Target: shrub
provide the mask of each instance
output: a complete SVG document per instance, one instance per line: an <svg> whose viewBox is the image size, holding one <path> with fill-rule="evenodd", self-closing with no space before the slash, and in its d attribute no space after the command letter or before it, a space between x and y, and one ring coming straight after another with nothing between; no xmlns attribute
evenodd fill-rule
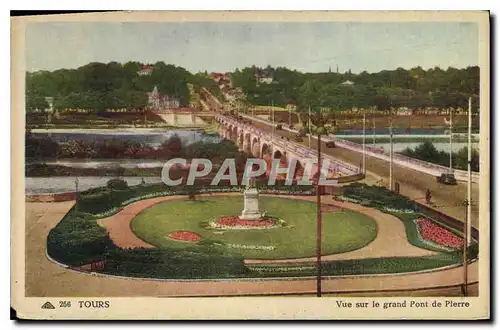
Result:
<svg viewBox="0 0 500 330"><path fill-rule="evenodd" d="M112 249L114 245L104 228L100 227L91 215L79 212L74 207L61 221L57 226L50 231L47 240L47 252L51 257L60 262L73 266L78 266L104 257L108 250Z"/></svg>
<svg viewBox="0 0 500 330"><path fill-rule="evenodd" d="M121 179L112 179L108 181L106 185L107 187L113 190L124 190L128 188L128 186L127 182Z"/></svg>
<svg viewBox="0 0 500 330"><path fill-rule="evenodd" d="M105 272L115 274L140 277L155 278L196 278L219 277L231 277L240 276L249 272L244 263L243 258L234 256L214 253L198 252L192 248L183 250L171 249L158 249L154 250L146 249L138 249L128 250L116 249L110 253L106 265Z"/></svg>

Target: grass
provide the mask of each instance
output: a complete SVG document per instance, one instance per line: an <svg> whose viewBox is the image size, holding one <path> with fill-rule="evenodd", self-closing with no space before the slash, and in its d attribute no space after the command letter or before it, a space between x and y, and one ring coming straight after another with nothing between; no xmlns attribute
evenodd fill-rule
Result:
<svg viewBox="0 0 500 330"><path fill-rule="evenodd" d="M184 230L198 233L205 239L219 241L228 244L237 244L267 246L274 246L275 250L255 250L236 248L227 248L229 252L240 254L246 258L259 259L280 259L310 257L315 255L316 243L316 207L315 203L275 197L260 197L260 205L261 211L267 211L268 215L279 217L285 220L287 227L270 229L221 231L222 230L205 229L201 223L211 221L223 215L235 215L241 212L243 205L243 197L216 197L200 198L196 201L182 200L170 201L155 205L141 212L131 223L131 227L138 237L149 243L158 247L183 247L192 246L192 243L176 242L168 239L167 235L171 232ZM323 243L322 250L324 255L347 252L363 247L375 239L377 232L376 224L373 219L360 213L349 211L342 211L323 214Z"/></svg>

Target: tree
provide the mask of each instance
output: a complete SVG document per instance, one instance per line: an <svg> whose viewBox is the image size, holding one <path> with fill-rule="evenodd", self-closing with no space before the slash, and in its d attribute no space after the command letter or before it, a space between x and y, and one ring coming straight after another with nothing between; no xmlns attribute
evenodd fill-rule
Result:
<svg viewBox="0 0 500 330"><path fill-rule="evenodd" d="M468 168L468 148L466 147L462 147L456 154L455 160L455 164L456 168L458 168L462 170L467 170ZM471 162L471 170L474 171L478 172L479 170L479 153L477 149L472 149Z"/></svg>
<svg viewBox="0 0 500 330"><path fill-rule="evenodd" d="M160 146L160 154L166 158L173 158L177 157L180 153L182 148L182 142L178 135L176 134L175 134L171 136Z"/></svg>
<svg viewBox="0 0 500 330"><path fill-rule="evenodd" d="M236 70L233 76L233 85L242 88L243 92L247 94L249 102L258 105L268 105L272 99L275 104L280 105L290 99L298 100L298 111L306 109L309 105L327 107L335 109L349 109L353 107L360 107L364 108L374 106L381 110L397 107L423 108L428 107L464 107L465 100L470 96L478 95L479 89L479 67L471 67L464 69L449 68L445 71L437 67L424 71L420 66L408 70L401 68L394 70L384 70L377 73L369 73L364 71L359 74L355 74L347 72L343 74L331 73L302 73L279 67L275 68L258 68L254 66ZM255 74L256 72L272 73L275 82L271 85L257 84ZM340 84L348 79L354 82L350 89Z"/></svg>

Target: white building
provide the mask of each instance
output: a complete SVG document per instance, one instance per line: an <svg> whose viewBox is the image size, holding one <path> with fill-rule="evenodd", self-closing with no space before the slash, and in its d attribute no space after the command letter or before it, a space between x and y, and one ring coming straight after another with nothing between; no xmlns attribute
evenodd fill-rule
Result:
<svg viewBox="0 0 500 330"><path fill-rule="evenodd" d="M158 90L157 86L155 86L152 92L148 93L148 106L158 111L163 110L165 110L175 108L179 108L180 106L180 101L178 98L171 96L161 95Z"/></svg>
<svg viewBox="0 0 500 330"><path fill-rule="evenodd" d="M340 84L346 86L350 86L354 85L354 82L350 81L351 80L347 80L343 82Z"/></svg>

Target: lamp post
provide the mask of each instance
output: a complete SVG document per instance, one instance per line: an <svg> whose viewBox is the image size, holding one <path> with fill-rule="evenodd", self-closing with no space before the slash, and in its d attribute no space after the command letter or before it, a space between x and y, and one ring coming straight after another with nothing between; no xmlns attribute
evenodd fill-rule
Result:
<svg viewBox="0 0 500 330"><path fill-rule="evenodd" d="M311 109L309 104L308 113L308 131L309 139L308 143L310 149L311 147Z"/></svg>
<svg viewBox="0 0 500 330"><path fill-rule="evenodd" d="M364 109L363 112L363 149L362 164L363 174L365 177L366 179L366 162L365 143L365 132L366 114L366 109Z"/></svg>
<svg viewBox="0 0 500 330"><path fill-rule="evenodd" d="M465 220L464 224L463 243L462 260L463 264L463 279L462 292L464 296L468 296L468 267L467 252L468 246L467 242L468 232L468 214L469 202L467 199L465 202L466 211L465 212Z"/></svg>
<svg viewBox="0 0 500 330"><path fill-rule="evenodd" d="M453 127L452 123L453 117L453 111L450 107L450 128L449 147L449 172L452 173L453 173L452 162L452 153L453 155L452 142L453 133L452 131Z"/></svg>
<svg viewBox="0 0 500 330"><path fill-rule="evenodd" d="M78 185L79 187L79 180L77 175L75 178L75 199L78 200L79 189Z"/></svg>
<svg viewBox="0 0 500 330"><path fill-rule="evenodd" d="M275 124L274 107L274 102L272 101L271 105L272 121L272 137L274 140L275 134Z"/></svg>
<svg viewBox="0 0 500 330"><path fill-rule="evenodd" d="M317 284L317 297L322 297L322 266L321 262L322 246L322 221L321 198L321 188L320 184L321 170L321 133L322 132L318 131L317 139L317 147L318 159L317 157L318 169L317 173L318 175L316 184L317 206L317 242L316 251L317 261L316 259L317 276L316 280Z"/></svg>
<svg viewBox="0 0 500 330"><path fill-rule="evenodd" d="M390 159L389 178L389 190L393 191L393 140L392 121L392 113L391 113L389 130L390 136Z"/></svg>
<svg viewBox="0 0 500 330"><path fill-rule="evenodd" d="M467 214L467 218L469 222L468 225L467 239L466 241L469 246L471 242L471 231L472 201L472 171L471 167L472 157L472 116L471 99L469 96L468 123L468 173L467 196L468 201Z"/></svg>
<svg viewBox="0 0 500 330"><path fill-rule="evenodd" d="M372 133L373 141L373 145L374 147L376 143L375 136L375 110L373 113L373 124Z"/></svg>
<svg viewBox="0 0 500 330"><path fill-rule="evenodd" d="M317 163L316 194L317 198L316 202L317 212L317 233L316 256L316 266L317 274L316 278L317 286L317 296L320 297L322 296L322 265L321 261L322 247L322 221L321 198L321 186L320 182L321 178L322 163L321 152L321 136L327 134L327 128L325 127L326 121L322 118L322 114L318 112L316 119L315 128L315 132L317 135Z"/></svg>

